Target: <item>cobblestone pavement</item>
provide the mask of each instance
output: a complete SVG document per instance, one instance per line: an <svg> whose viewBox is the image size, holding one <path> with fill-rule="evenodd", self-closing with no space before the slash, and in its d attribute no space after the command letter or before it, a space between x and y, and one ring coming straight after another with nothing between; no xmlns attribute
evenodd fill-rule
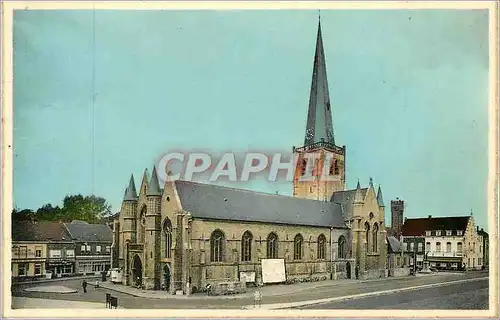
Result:
<svg viewBox="0 0 500 320"><path fill-rule="evenodd" d="M78 293L70 294L23 292L23 286L13 286L13 296L52 299L97 302L104 302L106 293L110 293L118 298L118 306L129 309L171 308L184 309L239 309L245 306L252 305L253 301L251 297L226 296L216 299L202 295L194 295L185 299L157 299L136 297L123 293L101 288L96 289L90 286L87 293L82 292L80 280L64 280L64 286L77 289ZM341 283L331 282L324 286L319 286L319 282L309 290L304 290L308 284L300 284L296 287L301 289L291 294L290 287L280 294L277 286L273 296L263 296L262 304L274 304L298 301L312 300L363 293L395 289L471 278L484 277L489 274L481 272L471 272L463 274L440 274L435 276L421 277L390 278L377 281Z"/></svg>
<svg viewBox="0 0 500 320"><path fill-rule="evenodd" d="M404 292L350 300L339 302L313 305L297 308L298 309L397 309L401 310L432 309L439 309L454 310L458 309L479 310L487 310L489 301L488 279L458 284L453 284L432 288L425 288L420 290Z"/></svg>

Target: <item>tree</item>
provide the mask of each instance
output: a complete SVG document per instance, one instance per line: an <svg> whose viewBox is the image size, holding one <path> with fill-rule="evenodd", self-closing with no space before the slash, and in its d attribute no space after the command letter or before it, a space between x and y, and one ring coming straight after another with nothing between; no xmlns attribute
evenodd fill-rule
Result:
<svg viewBox="0 0 500 320"><path fill-rule="evenodd" d="M96 222L100 222L104 217L111 214L111 207L104 198L98 197L93 195L84 197L80 194L76 195L70 195L65 197L63 201L63 207L64 215L65 219L74 220L79 220L86 221L90 223Z"/></svg>
<svg viewBox="0 0 500 320"><path fill-rule="evenodd" d="M51 221L60 221L69 222L73 220L80 220L92 223L103 223L105 219L111 215L111 207L104 198L93 195L84 197L80 194L76 195L69 195L64 198L62 208L58 206L55 207L49 203L42 206L35 211L28 209L21 210L14 208L12 212L12 219L15 220L34 220L32 219Z"/></svg>
<svg viewBox="0 0 500 320"><path fill-rule="evenodd" d="M12 220L14 221L31 220L35 218L36 214L33 210L29 209L18 210L17 208L14 208L12 212Z"/></svg>

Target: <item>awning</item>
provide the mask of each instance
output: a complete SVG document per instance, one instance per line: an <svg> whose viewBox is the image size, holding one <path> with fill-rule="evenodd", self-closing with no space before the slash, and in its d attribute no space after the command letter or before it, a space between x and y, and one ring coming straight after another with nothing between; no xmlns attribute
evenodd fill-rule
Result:
<svg viewBox="0 0 500 320"><path fill-rule="evenodd" d="M462 257L442 257L430 256L432 257L427 257L428 262L429 261L436 262L460 262L462 261Z"/></svg>

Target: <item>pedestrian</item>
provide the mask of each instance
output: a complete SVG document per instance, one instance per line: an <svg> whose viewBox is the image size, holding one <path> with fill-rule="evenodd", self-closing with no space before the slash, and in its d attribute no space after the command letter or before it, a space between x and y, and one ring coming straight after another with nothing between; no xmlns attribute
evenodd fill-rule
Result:
<svg viewBox="0 0 500 320"><path fill-rule="evenodd" d="M87 284L86 280L83 280L82 284L83 292L86 293L87 291L86 287L87 289Z"/></svg>
<svg viewBox="0 0 500 320"><path fill-rule="evenodd" d="M100 284L99 280L96 280L95 288L97 288L95 289L99 288L99 284Z"/></svg>

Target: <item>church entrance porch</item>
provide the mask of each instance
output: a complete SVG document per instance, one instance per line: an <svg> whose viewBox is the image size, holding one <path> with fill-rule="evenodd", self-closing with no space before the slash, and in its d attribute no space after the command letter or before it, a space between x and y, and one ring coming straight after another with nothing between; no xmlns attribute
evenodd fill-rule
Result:
<svg viewBox="0 0 500 320"><path fill-rule="evenodd" d="M132 282L135 287L142 287L142 263L140 257L136 254L134 257L132 265L132 270L133 282Z"/></svg>

